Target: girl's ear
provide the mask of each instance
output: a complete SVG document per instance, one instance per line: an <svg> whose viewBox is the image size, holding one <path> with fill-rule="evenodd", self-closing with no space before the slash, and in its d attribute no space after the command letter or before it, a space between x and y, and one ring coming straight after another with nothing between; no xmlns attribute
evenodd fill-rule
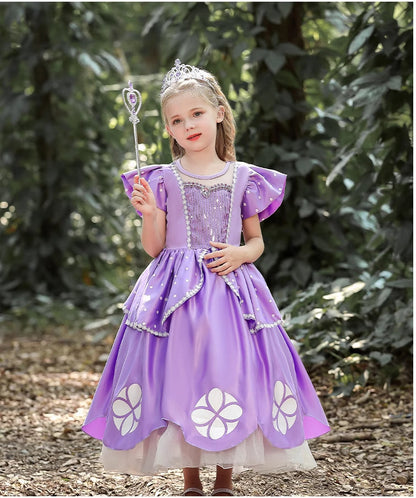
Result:
<svg viewBox="0 0 416 498"><path fill-rule="evenodd" d="M173 137L173 134L168 125L165 125L165 128L168 134Z"/></svg>
<svg viewBox="0 0 416 498"><path fill-rule="evenodd" d="M218 108L217 115L217 123L219 123L223 121L225 116L225 110L224 106L220 105Z"/></svg>

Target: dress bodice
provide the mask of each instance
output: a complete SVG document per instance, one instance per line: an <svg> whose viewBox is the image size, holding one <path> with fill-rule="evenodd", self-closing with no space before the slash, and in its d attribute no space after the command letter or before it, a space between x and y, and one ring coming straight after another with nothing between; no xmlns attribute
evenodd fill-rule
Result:
<svg viewBox="0 0 416 498"><path fill-rule="evenodd" d="M142 168L142 175L149 183L155 195L158 208L164 210L166 214L166 249L205 249L212 250L209 241L223 242L234 245L240 245L243 219L258 214L260 221L271 215L280 205L283 198L286 175L275 171L236 161L226 163L224 170L214 175L206 176L195 175L185 170L178 160L168 165L155 165ZM135 170L122 175L126 193L130 197L133 189Z"/></svg>
<svg viewBox="0 0 416 498"><path fill-rule="evenodd" d="M181 165L180 161L176 161L172 167L175 176L181 191L187 234L187 246L194 249L201 248L210 248L210 241L226 243L229 235L230 229L229 225L231 216L231 200L233 192L235 171L235 164L228 162L222 171L213 175L198 175L185 170Z"/></svg>
<svg viewBox="0 0 416 498"><path fill-rule="evenodd" d="M188 208L188 222L190 229L190 244L192 248L205 247L209 247L209 241L222 242L226 242L227 234L228 221L230 213L231 187L225 184L218 184L212 187L205 187L203 184L195 182L184 183L185 197Z"/></svg>

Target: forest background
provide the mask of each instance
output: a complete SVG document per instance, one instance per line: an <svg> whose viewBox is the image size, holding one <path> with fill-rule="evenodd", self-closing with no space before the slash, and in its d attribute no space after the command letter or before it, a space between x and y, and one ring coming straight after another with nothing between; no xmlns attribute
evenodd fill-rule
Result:
<svg viewBox="0 0 416 498"><path fill-rule="evenodd" d="M132 128L120 94L130 79L143 96L139 137L142 164L171 162L168 144L159 109L159 91L162 78L178 56L183 62L207 68L218 78L234 110L238 130L236 146L238 159L288 174L285 202L276 214L262 225L267 250L258 263L287 321L287 331L298 343L306 365L324 367L334 377L337 393L350 394L356 385L390 382L412 372L413 221L412 118L413 11L411 2L183 2L86 3L82 2L31 3L2 3L0 7L0 325L40 334L44 328L63 324L71 329L92 331L97 342L115 331L121 318L121 304L149 259L139 245L140 223L124 194L119 174L134 167Z"/></svg>

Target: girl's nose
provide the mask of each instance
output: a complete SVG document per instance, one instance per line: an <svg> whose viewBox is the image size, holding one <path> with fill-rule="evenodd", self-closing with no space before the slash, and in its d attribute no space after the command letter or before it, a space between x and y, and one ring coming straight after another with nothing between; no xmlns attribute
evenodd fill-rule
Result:
<svg viewBox="0 0 416 498"><path fill-rule="evenodd" d="M193 121L190 119L185 121L185 126L186 130L188 130L194 127Z"/></svg>

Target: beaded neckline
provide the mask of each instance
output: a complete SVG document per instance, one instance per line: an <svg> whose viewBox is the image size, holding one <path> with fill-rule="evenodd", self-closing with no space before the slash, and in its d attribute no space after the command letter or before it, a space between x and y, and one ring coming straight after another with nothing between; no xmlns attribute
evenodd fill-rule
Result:
<svg viewBox="0 0 416 498"><path fill-rule="evenodd" d="M222 171L215 173L211 175L199 175L192 173L189 171L184 169L180 162L179 158L175 163L179 171L183 174L187 176L192 178L209 180L210 179L214 179L224 175L228 170L231 163L230 162L226 162L224 169Z"/></svg>
<svg viewBox="0 0 416 498"><path fill-rule="evenodd" d="M195 182L184 182L183 185L185 187L197 188L205 198L208 198L211 194L220 190L227 190L228 192L232 192L232 186L228 184L222 183L217 184L210 186Z"/></svg>

